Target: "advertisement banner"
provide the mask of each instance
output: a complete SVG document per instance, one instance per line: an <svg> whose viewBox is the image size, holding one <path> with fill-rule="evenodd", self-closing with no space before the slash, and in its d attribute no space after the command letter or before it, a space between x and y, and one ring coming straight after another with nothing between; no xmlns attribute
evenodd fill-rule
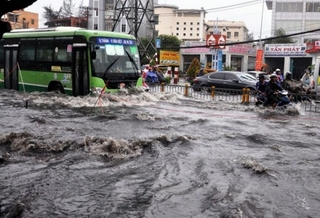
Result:
<svg viewBox="0 0 320 218"><path fill-rule="evenodd" d="M263 51L262 49L258 49L256 53L256 59L255 70L257 71L261 71L262 67L263 55Z"/></svg>
<svg viewBox="0 0 320 218"><path fill-rule="evenodd" d="M265 57L276 56L306 56L306 43L301 43L299 44L266 44L265 47L265 51L264 55Z"/></svg>
<svg viewBox="0 0 320 218"><path fill-rule="evenodd" d="M179 66L180 62L180 53L176 51L170 51L160 50L160 65L171 66Z"/></svg>

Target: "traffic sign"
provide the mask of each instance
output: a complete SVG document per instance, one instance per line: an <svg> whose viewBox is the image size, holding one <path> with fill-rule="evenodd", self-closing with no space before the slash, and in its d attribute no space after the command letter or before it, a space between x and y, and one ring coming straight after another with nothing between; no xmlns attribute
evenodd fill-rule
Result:
<svg viewBox="0 0 320 218"><path fill-rule="evenodd" d="M206 36L206 45L210 47L213 47L215 49L225 49L226 46L224 45L226 42L226 35L216 34L211 34Z"/></svg>

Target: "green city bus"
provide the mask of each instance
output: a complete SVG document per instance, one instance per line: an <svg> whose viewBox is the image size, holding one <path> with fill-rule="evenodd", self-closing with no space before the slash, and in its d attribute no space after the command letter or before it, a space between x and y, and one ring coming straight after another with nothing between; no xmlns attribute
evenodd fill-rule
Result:
<svg viewBox="0 0 320 218"><path fill-rule="evenodd" d="M93 92L113 92L123 87L134 86L142 86L139 53L135 37L128 34L105 31L90 30L74 27L55 27L53 28L25 29L15 30L4 34L0 42L0 88L11 89L23 91L57 91L75 96L81 96L89 94Z"/></svg>

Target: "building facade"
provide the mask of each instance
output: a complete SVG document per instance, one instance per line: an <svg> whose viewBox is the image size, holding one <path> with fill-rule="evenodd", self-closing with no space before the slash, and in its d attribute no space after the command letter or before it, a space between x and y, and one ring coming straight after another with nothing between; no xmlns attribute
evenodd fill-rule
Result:
<svg viewBox="0 0 320 218"><path fill-rule="evenodd" d="M320 19L320 0L266 0L267 9L272 10L272 16L271 25L272 31L271 35L274 35L275 31L280 28L284 30L286 34L293 34L312 30L319 29ZM279 68L284 72L289 71L293 72L294 79L299 79L303 72L303 70L315 63L316 58L320 56L320 49L314 45L320 40L319 32L314 32L312 33L304 34L291 37L296 43L295 44L287 45L283 44L279 45L277 49L270 52L270 47L275 49L275 45L267 45L268 50L264 57L265 61L272 69ZM286 51L280 49L280 47L287 47ZM302 49L296 52L291 52L298 48Z"/></svg>
<svg viewBox="0 0 320 218"><path fill-rule="evenodd" d="M154 10L155 16L157 21L155 27L157 36L162 34L175 36L182 41L182 49L180 49L180 70L185 72L194 58L198 58L203 66L214 62L215 56L212 49L206 46L206 42L207 36L217 32L222 35L226 35L226 43L233 42L246 41L248 36L248 30L243 21L236 21L216 20L206 21L206 11L202 8L198 10L196 9L180 9L174 5L160 4L162 5L155 5ZM255 55L255 50L250 43L249 45L243 45L227 46L226 49L222 49L222 61L225 68L245 71L254 69Z"/></svg>
<svg viewBox="0 0 320 218"><path fill-rule="evenodd" d="M162 35L160 34L176 36L178 38L183 41L199 41L204 39L205 10L203 8L199 10L193 9L188 10L186 9L179 9L178 6L170 5L159 4L154 6L154 13L157 21L155 25L156 35Z"/></svg>
<svg viewBox="0 0 320 218"><path fill-rule="evenodd" d="M154 34L154 24L149 21L154 20L153 15L153 10L154 4L157 4L158 0L94 0L89 0L89 18L88 29L95 29L100 30L113 31L127 33L141 37L152 37Z"/></svg>
<svg viewBox="0 0 320 218"><path fill-rule="evenodd" d="M12 29L21 29L34 28L38 28L38 23L39 19L38 17L38 13L36 13L25 11L23 9L21 10L17 10L10 12L9 12L4 15L3 15L1 19L4 21L8 21L10 24Z"/></svg>

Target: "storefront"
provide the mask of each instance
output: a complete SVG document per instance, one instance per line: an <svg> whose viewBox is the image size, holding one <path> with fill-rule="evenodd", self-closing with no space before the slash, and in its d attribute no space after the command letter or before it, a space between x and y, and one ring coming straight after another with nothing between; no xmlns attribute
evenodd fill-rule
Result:
<svg viewBox="0 0 320 218"><path fill-rule="evenodd" d="M228 46L224 49L222 49L222 63L223 69L242 71L254 70L256 50L251 44L240 44L238 45ZM184 48L180 49L181 60L180 64L180 68L185 72L186 72L190 64L194 58L198 58L202 66L206 66L207 64L212 62L213 51L209 48L204 46L207 44L204 42L190 42L186 42Z"/></svg>

